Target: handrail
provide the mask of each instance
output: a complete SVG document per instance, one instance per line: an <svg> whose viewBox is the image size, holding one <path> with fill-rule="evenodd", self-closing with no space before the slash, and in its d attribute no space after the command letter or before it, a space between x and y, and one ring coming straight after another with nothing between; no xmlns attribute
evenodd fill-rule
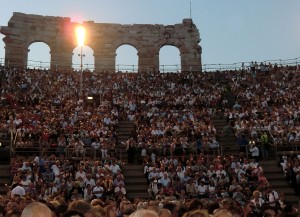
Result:
<svg viewBox="0 0 300 217"><path fill-rule="evenodd" d="M202 64L202 71L206 72L221 71L233 71L237 70L246 69L250 67L251 62L247 61L243 62L239 62L228 64L221 63L215 64L208 64L206 63ZM277 59L258 61L252 61L257 63L270 64L274 65L276 63L279 67L288 65L291 66L299 66L300 62L300 56L295 58L285 59ZM122 71L133 72L138 72L138 65L131 64L117 64L115 65L103 65L102 67L103 69L108 68L115 68L116 72ZM45 69L50 69L51 62L32 60L28 60L27 65L28 68ZM181 64L163 64L159 66L159 70L164 73L167 72L181 72ZM83 69L93 71L94 69L94 63L85 63L81 65L83 65ZM73 70L80 70L81 64L72 64ZM5 58L0 58L0 65L5 65ZM55 67L59 69L59 64ZM9 67L9 62L8 65Z"/></svg>

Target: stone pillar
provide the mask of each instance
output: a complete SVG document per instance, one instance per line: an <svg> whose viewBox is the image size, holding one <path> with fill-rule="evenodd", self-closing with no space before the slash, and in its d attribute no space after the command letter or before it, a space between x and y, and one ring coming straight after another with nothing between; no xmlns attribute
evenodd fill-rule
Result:
<svg viewBox="0 0 300 217"><path fill-rule="evenodd" d="M25 47L24 46L24 45L25 44L13 42L15 43L6 43L5 52L5 66L12 66L20 68L26 68L27 66L28 53L28 49Z"/></svg>
<svg viewBox="0 0 300 217"><path fill-rule="evenodd" d="M139 72L152 71L158 71L159 69L159 54L154 52L149 52L149 50L145 49L141 50L143 51L139 51L138 56L138 70Z"/></svg>
<svg viewBox="0 0 300 217"><path fill-rule="evenodd" d="M73 49L69 48L70 49L57 49L51 50L51 70L72 70L72 61Z"/></svg>
<svg viewBox="0 0 300 217"><path fill-rule="evenodd" d="M201 52L201 48L199 48L200 50L196 49L194 51L190 52L182 52L181 55L181 70L184 71L202 71L201 56Z"/></svg>
<svg viewBox="0 0 300 217"><path fill-rule="evenodd" d="M112 51L105 53L107 52L97 52L97 50L94 54L95 62L95 71L98 72L115 72L115 63L116 53Z"/></svg>

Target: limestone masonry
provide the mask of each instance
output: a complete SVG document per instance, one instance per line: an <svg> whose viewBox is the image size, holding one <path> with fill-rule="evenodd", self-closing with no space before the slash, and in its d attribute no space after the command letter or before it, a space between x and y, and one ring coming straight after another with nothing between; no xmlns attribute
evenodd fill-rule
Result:
<svg viewBox="0 0 300 217"><path fill-rule="evenodd" d="M93 49L95 61L95 71L99 72L106 71L115 71L116 50L122 45L130 45L136 48L138 52L138 66L140 72L148 70L159 70L159 52L162 47L166 45L171 45L176 47L180 50L181 66L181 71L201 71L201 56L202 50L200 44L200 34L192 19L183 19L183 23L172 25L161 25L139 24L127 25L104 23L96 23L92 21L86 21L82 23L71 22L71 18L63 17L46 16L23 14L25 13L14 12L7 26L1 27L0 32L5 35L4 41L5 45L5 63L17 67L27 67L28 53L28 49L31 44L35 42L44 42L50 47L51 53L51 69L55 68L69 70L72 68L72 59L73 51L77 46L77 41L75 31L77 26L82 25L86 30L86 37L85 44Z"/></svg>

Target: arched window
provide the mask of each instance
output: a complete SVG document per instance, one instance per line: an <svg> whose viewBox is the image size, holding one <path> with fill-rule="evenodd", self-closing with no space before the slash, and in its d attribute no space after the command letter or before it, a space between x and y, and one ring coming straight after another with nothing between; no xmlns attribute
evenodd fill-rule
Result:
<svg viewBox="0 0 300 217"><path fill-rule="evenodd" d="M137 52L136 48L130 45L123 45L119 47L118 48L116 52L116 65L115 67L117 72L138 72L138 59Z"/></svg>
<svg viewBox="0 0 300 217"><path fill-rule="evenodd" d="M4 65L4 64L5 58L4 60L5 56L5 45L3 41L4 35L0 34L0 65Z"/></svg>
<svg viewBox="0 0 300 217"><path fill-rule="evenodd" d="M170 45L165 45L160 49L159 56L159 69L161 73L172 72L180 72L181 70L181 65L180 52L178 48L174 46Z"/></svg>
<svg viewBox="0 0 300 217"><path fill-rule="evenodd" d="M94 57L94 52L92 48L88 46L84 46L83 45L82 50L80 46L77 46L73 51L72 64L72 68L77 71L84 70L94 71L95 58ZM82 68L81 69L81 64L82 64Z"/></svg>
<svg viewBox="0 0 300 217"><path fill-rule="evenodd" d="M50 48L46 43L42 42L34 42L29 46L28 51L27 68L32 68L49 69L50 67L50 63L51 57L50 52Z"/></svg>

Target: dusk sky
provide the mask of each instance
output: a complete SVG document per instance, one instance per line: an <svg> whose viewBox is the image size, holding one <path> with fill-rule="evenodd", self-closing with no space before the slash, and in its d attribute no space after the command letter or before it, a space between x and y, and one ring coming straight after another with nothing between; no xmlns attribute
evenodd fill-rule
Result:
<svg viewBox="0 0 300 217"><path fill-rule="evenodd" d="M226 64L240 62L259 61L285 59L290 59L300 57L300 0L250 0L246 1L240 0L52 0L48 1L38 0L10 0L3 3L0 12L0 26L6 26L8 21L15 12L52 16L70 17L73 22L78 22L92 20L98 23L144 24L155 24L172 25L177 23L181 23L184 18L192 18L200 32L202 51L202 63L207 64ZM164 50L160 60L160 64L179 64L179 52L175 49L171 47ZM136 55L132 50L126 51L127 47L117 57L117 63L137 64ZM49 61L49 52L33 47L29 55L29 59L41 61ZM3 35L0 35L0 58L4 58L4 42L2 41ZM125 55L127 51L131 55ZM124 59L118 59L120 55Z"/></svg>

